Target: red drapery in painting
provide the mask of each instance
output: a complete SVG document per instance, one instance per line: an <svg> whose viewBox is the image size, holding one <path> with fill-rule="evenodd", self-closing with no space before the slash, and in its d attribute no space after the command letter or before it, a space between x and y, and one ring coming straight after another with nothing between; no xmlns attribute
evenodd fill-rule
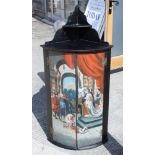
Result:
<svg viewBox="0 0 155 155"><path fill-rule="evenodd" d="M102 62L105 56L105 54L103 53L97 53L95 54L78 54L77 57L77 64L80 70L84 75L94 78L96 80L96 84L98 88L99 88L102 93L103 91L103 78L104 68ZM72 69L74 69L74 65L73 54L68 53L67 52L64 56L65 61L68 66Z"/></svg>

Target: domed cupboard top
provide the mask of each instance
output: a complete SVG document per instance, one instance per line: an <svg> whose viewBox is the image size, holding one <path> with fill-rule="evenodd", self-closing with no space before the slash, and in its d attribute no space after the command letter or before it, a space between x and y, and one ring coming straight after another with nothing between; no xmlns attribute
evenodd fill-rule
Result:
<svg viewBox="0 0 155 155"><path fill-rule="evenodd" d="M53 40L45 43L45 44L41 46L46 49L50 49L50 48L65 52L65 51L70 52L89 52L102 51L107 50L112 47L108 42L104 42L100 40L99 36L96 30L92 28L92 26L88 23L85 15L80 10L78 4L75 8L74 12L68 17L68 20L66 24L62 28L57 31L55 35Z"/></svg>

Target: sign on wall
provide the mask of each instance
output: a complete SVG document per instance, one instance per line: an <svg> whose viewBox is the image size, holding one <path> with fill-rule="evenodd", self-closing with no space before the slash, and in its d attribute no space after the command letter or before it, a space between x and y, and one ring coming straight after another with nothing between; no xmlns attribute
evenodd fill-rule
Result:
<svg viewBox="0 0 155 155"><path fill-rule="evenodd" d="M88 23L92 25L93 28L97 30L98 33L100 38L102 38L103 33L105 28L105 0L89 0L89 1L86 8L85 14L87 18Z"/></svg>

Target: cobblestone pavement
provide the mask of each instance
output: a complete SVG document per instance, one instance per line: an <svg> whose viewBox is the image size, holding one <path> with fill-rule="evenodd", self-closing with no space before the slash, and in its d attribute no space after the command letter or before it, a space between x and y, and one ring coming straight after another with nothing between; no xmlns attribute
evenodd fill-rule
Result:
<svg viewBox="0 0 155 155"><path fill-rule="evenodd" d="M52 144L47 140L46 135L47 131L46 112L46 93L44 81L43 57L42 48L39 46L46 41L53 39L54 31L53 27L43 23L33 18L32 21L32 30L33 32L32 37L33 41L32 54L33 60L32 65L33 63L32 70L33 68L32 79L33 82L32 87L33 87L32 92L32 154L35 155L111 155L109 154L116 155L122 155L123 153L123 113L122 109L123 105L122 98L123 95L122 90L122 72L111 74L110 98L109 121L109 140L106 144L93 149L80 151L75 151L63 149L56 146Z"/></svg>

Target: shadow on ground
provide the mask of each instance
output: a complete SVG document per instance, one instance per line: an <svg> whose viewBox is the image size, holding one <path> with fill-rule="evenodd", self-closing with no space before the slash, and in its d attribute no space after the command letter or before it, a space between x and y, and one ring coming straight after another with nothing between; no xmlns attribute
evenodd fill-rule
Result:
<svg viewBox="0 0 155 155"><path fill-rule="evenodd" d="M39 123L45 134L47 135L47 114L46 110L47 112L46 101L46 90L44 85L39 91L39 92L33 95L32 102L32 111ZM108 135L108 139L109 139L107 143L104 144L104 147L113 155L123 155L123 149L122 145L119 144L116 139L114 139L112 135L109 132ZM45 80L44 75L44 73L43 72L39 72L38 75L43 81Z"/></svg>

